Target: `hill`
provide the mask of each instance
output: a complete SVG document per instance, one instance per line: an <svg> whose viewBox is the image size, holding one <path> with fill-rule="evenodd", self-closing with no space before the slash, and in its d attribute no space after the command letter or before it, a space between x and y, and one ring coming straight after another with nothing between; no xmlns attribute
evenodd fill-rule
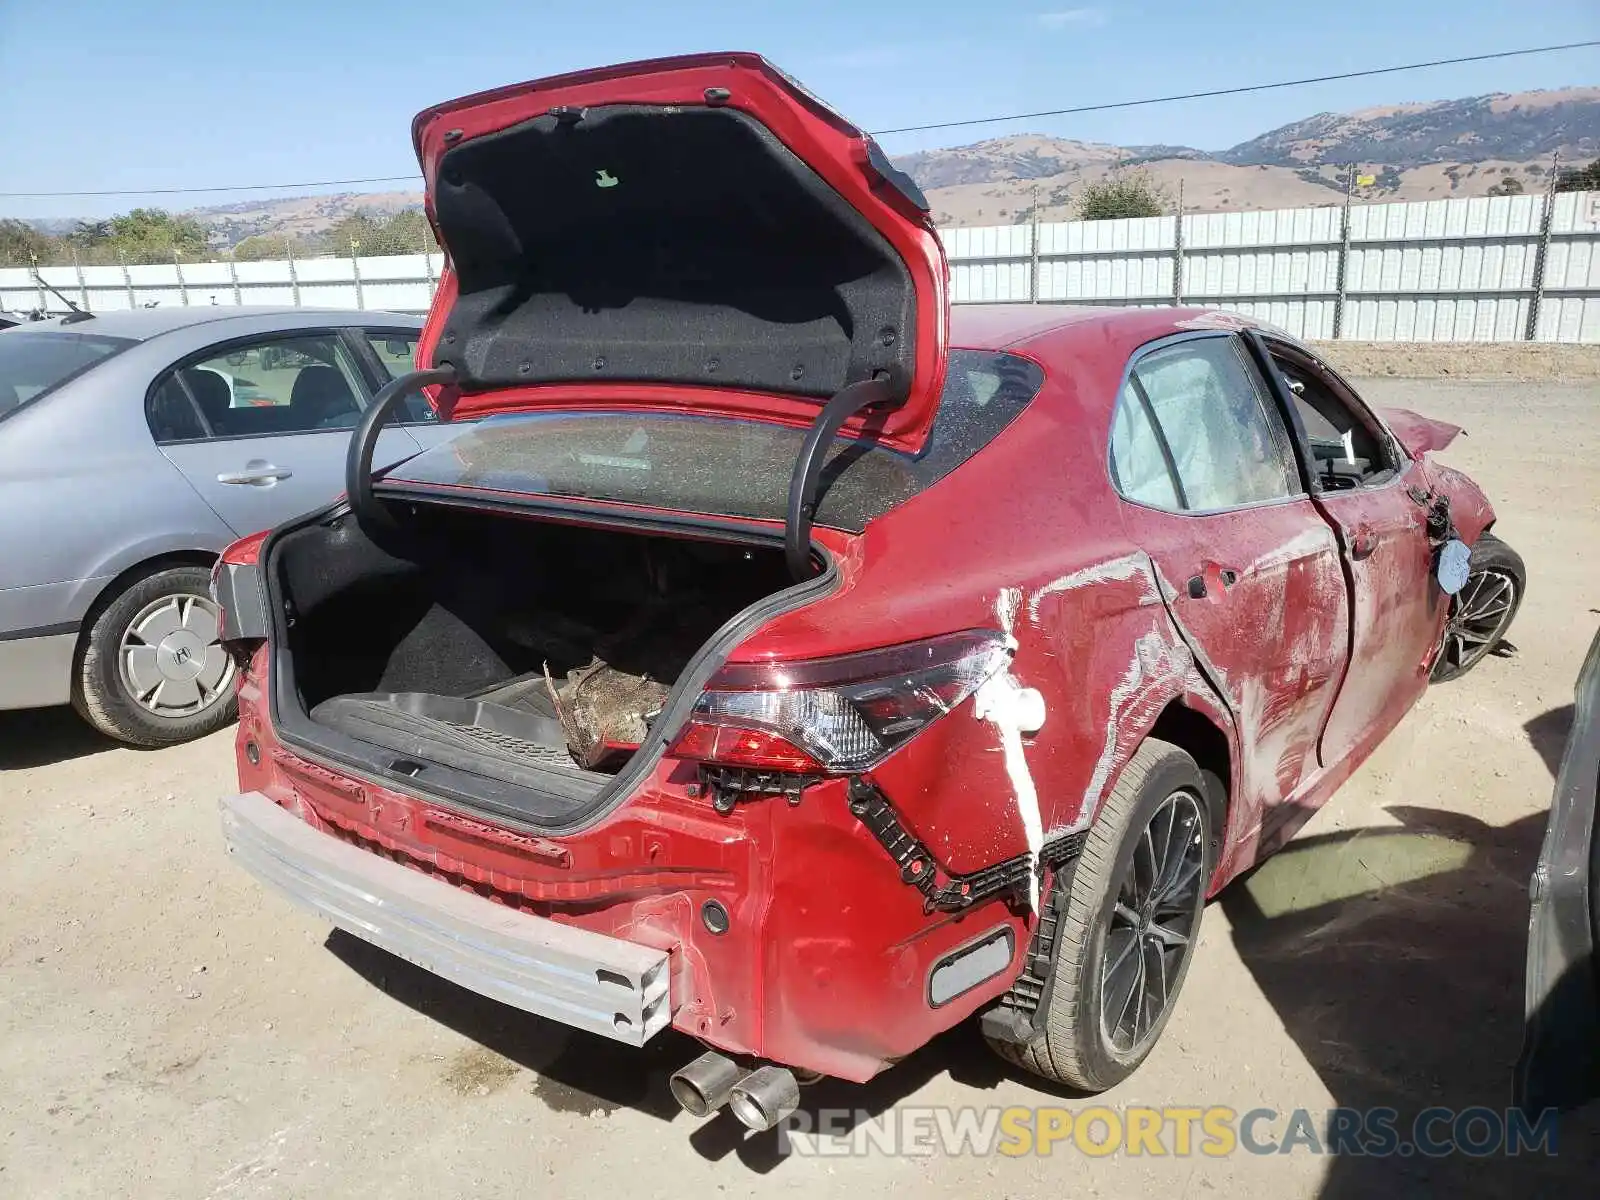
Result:
<svg viewBox="0 0 1600 1200"><path fill-rule="evenodd" d="M1340 202L1342 164L1354 162L1377 181L1360 192L1364 200L1421 200L1483 195L1510 176L1527 191L1541 190L1554 153L1571 166L1600 157L1600 87L1569 88L1389 105L1342 113L1320 113L1282 126L1224 150L1211 152L1179 145L1117 146L1035 134L1010 135L955 147L907 154L895 160L924 187L940 225L1006 224L1025 219L1036 202L1043 220L1069 219L1077 188L1121 168L1139 167L1164 189L1174 207L1181 184L1185 212L1310 206ZM223 248L260 233L308 241L361 210L385 214L421 207L421 193L398 191L373 194L348 193L255 200L194 209L191 214L210 229L213 243Z"/></svg>

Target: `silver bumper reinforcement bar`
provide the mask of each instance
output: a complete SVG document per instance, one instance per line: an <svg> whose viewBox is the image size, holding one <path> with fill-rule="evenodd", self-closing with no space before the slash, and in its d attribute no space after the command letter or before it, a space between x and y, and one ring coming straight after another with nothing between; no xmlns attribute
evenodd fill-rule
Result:
<svg viewBox="0 0 1600 1200"><path fill-rule="evenodd" d="M476 993L570 1026L639 1046L671 1022L669 953L508 908L324 834L256 792L225 797L221 802L222 825L229 854L261 880L346 931Z"/></svg>

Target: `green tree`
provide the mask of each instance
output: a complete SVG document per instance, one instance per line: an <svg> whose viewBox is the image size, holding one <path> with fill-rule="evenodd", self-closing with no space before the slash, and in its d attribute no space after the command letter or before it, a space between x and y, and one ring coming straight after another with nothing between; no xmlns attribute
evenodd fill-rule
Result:
<svg viewBox="0 0 1600 1200"><path fill-rule="evenodd" d="M137 208L125 214L94 222L81 222L68 237L71 244L81 249L87 261L100 262L126 261L130 263L170 262L175 253L188 258L202 257L209 248L206 228L193 218L153 208Z"/></svg>
<svg viewBox="0 0 1600 1200"><path fill-rule="evenodd" d="M1566 191L1600 190L1600 159L1596 159L1586 166L1560 170L1554 190L1559 192Z"/></svg>
<svg viewBox="0 0 1600 1200"><path fill-rule="evenodd" d="M42 264L52 259L57 245L57 240L41 232L28 223L17 219L0 219L0 264L29 266L36 257Z"/></svg>
<svg viewBox="0 0 1600 1200"><path fill-rule="evenodd" d="M1078 202L1078 216L1084 220L1099 220L1159 216L1169 211L1170 199L1166 191L1144 170L1128 171L1117 170L1103 179L1084 183L1081 187Z"/></svg>
<svg viewBox="0 0 1600 1200"><path fill-rule="evenodd" d="M288 257L289 251L286 236L260 234L248 237L240 241L233 249L233 255L236 260L245 262L282 259Z"/></svg>
<svg viewBox="0 0 1600 1200"><path fill-rule="evenodd" d="M336 223L322 238L322 252L333 254L349 254L352 241L358 245L357 253L363 256L377 256L420 253L436 249L431 230L423 213L417 210L407 210L389 215L362 209Z"/></svg>
<svg viewBox="0 0 1600 1200"><path fill-rule="evenodd" d="M1518 178L1508 175L1499 182L1489 188L1487 194L1491 196L1511 196L1523 194L1524 186Z"/></svg>

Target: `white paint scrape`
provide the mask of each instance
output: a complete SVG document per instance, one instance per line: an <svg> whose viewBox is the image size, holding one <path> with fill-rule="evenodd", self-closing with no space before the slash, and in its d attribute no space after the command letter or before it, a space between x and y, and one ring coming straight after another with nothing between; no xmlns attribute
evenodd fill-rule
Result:
<svg viewBox="0 0 1600 1200"><path fill-rule="evenodd" d="M1143 604L1161 603L1161 597L1151 576L1150 559L1140 552L1102 562L1058 578L1038 589L1029 599L1029 613L1031 621L1038 623L1041 603L1049 595L1071 592L1087 586L1115 581L1137 581L1142 584L1140 600Z"/></svg>
<svg viewBox="0 0 1600 1200"><path fill-rule="evenodd" d="M1037 732L1046 720L1046 707L1042 696L1036 689L1023 687L1012 674L1008 661L981 685L974 696L976 718L990 722L998 730L1006 770L1014 791L1029 854L1029 904L1038 911L1038 859L1043 843L1042 818L1036 789L1025 755L1021 737ZM1017 644L1012 632L1022 596L1020 588L1005 588L996 599L996 616L1007 637L1007 649L1014 653Z"/></svg>

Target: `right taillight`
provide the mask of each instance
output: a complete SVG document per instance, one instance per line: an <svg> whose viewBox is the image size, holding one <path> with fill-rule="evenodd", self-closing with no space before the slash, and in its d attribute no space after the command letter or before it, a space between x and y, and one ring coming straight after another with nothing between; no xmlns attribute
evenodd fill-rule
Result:
<svg viewBox="0 0 1600 1200"><path fill-rule="evenodd" d="M728 664L713 678L697 702L691 719L672 749L675 755L704 762L769 770L839 774L867 770L961 702L1008 661L1007 640L1000 632L978 631L824 659L758 664Z"/></svg>

